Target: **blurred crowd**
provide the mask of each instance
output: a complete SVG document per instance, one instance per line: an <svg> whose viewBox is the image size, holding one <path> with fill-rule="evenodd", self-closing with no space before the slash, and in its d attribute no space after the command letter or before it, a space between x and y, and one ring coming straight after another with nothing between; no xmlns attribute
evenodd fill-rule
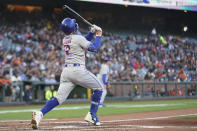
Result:
<svg viewBox="0 0 197 131"><path fill-rule="evenodd" d="M149 35L144 35L142 36L138 35L129 36L124 38L118 35L113 35L111 33L103 43L101 47L100 52L95 59L91 57L92 59L88 64L92 65L92 61L94 63L91 69L95 72L97 71L96 64L100 63L99 58L102 58L102 56L110 56L112 59L111 71L110 76L112 81L170 81L174 81L178 82L183 81L197 81L197 75L197 44L190 42L186 39L174 36Z"/></svg>
<svg viewBox="0 0 197 131"><path fill-rule="evenodd" d="M96 75L99 71L102 61L106 57L112 58L110 70L110 81L144 81L148 80L161 81L197 81L197 45L184 38L182 38L175 36L163 35L163 36L155 34L153 35L138 35L128 34L128 36L108 33L104 33L103 41L99 53L95 54L87 52L87 68ZM58 82L62 68L64 67L64 52L62 46L62 39L64 36L63 32L59 29L60 21L55 14L45 16L41 13L30 14L25 12L1 12L0 17L2 18L0 22L0 78L4 78L8 74L11 81L22 81L26 80L35 81L42 81L52 83Z"/></svg>
<svg viewBox="0 0 197 131"><path fill-rule="evenodd" d="M59 23L56 23L55 20L53 22L53 16L50 21L45 17L42 16L42 14L36 13L31 16L27 16L31 14L24 12L13 12L11 13L6 13L5 12L6 16L2 16L3 20L1 21L0 30L0 67L1 65L0 71L0 75L5 76L5 74L9 74L11 78L15 78L18 80L28 80L37 81L54 82L59 81L59 77L64 61L64 55L61 49L61 42L63 37L63 33L58 28ZM15 19L12 17L16 15Z"/></svg>

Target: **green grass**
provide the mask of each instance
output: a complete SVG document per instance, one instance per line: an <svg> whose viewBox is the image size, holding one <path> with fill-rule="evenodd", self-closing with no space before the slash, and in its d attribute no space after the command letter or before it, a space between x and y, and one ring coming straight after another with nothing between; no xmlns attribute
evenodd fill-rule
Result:
<svg viewBox="0 0 197 131"><path fill-rule="evenodd" d="M15 110L19 110L22 109L20 110L29 109L36 109L41 108L45 105L28 105L20 106L21 105L18 106L14 107L16 106L6 107L0 107L0 111ZM69 104L65 105L61 105L57 107L66 107L64 106L69 107L82 106L86 105L86 106L90 104Z"/></svg>
<svg viewBox="0 0 197 131"><path fill-rule="evenodd" d="M141 112L150 112L154 111L171 110L180 109L193 108L197 108L197 100L165 100L161 101L153 101L133 102L123 102L111 103L107 103L108 107L104 108L99 108L98 115L110 115L123 114ZM38 110L42 108L42 106L38 105L25 105L27 106L9 107L0 107L0 120L26 120L31 119L31 112L26 112L10 113L1 114L1 111L5 111L22 110L26 110L31 109ZM61 119L65 118L84 117L89 110L90 109L87 108L83 109L76 109L58 110L54 110L50 112L44 116L44 119ZM68 104L66 105L62 105L57 107L57 108L62 107L89 107L89 104ZM157 105L160 104L170 104L166 106L162 106L134 107L127 107L130 106L136 106L153 105ZM126 107L118 108L118 107L120 106L124 106ZM112 106L116 106L117 107L112 107Z"/></svg>
<svg viewBox="0 0 197 131"><path fill-rule="evenodd" d="M191 119L197 119L197 115L190 115L188 116L182 116L178 118Z"/></svg>

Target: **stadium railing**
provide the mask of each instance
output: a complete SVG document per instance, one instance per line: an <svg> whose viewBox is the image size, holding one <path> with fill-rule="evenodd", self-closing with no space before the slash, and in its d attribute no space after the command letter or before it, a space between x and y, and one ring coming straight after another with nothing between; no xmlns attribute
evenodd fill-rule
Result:
<svg viewBox="0 0 197 131"><path fill-rule="evenodd" d="M143 100L168 99L193 98L197 98L197 81L189 82L149 82L141 81L139 82L113 82L111 83L111 87L107 89L108 91L107 98L105 99L109 101L112 100ZM44 95L45 97L45 91L50 88L50 86L54 85L56 90L58 89L59 83L48 83L37 81L23 81L21 82L13 82L12 85L14 91L11 97L12 97L12 101L11 102L7 102L5 101L5 97L6 91L4 86L0 84L0 104L24 104L43 103L46 101ZM76 87L71 93L68 98L67 102L74 102L89 101L88 97L91 92L86 89L79 86ZM26 86L29 85L30 87L29 94L31 99L27 101L24 97L26 92ZM16 87L18 87L19 91L16 91Z"/></svg>
<svg viewBox="0 0 197 131"><path fill-rule="evenodd" d="M113 82L112 84L112 88L109 88L109 92L108 94L109 96L113 96L116 98L123 98L133 100L138 100L157 99L167 99L176 98L174 99L181 98L193 98L197 97L197 83L196 81L190 82L158 82L155 81L151 82ZM112 97L111 97L112 99L114 98Z"/></svg>

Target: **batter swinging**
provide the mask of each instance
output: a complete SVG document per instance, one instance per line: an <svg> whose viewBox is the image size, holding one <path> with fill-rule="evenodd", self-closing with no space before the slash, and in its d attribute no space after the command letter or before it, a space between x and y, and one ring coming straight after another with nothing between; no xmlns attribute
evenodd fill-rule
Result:
<svg viewBox="0 0 197 131"><path fill-rule="evenodd" d="M103 86L99 81L97 77L86 69L85 64L85 50L87 50L93 52L97 52L100 46L101 39L102 33L102 29L94 24L91 28L91 29L85 37L80 35L77 35L76 32L78 29L78 24L77 24L75 19L67 18L66 18L62 21L61 26L61 28L63 32L67 35L63 38L63 44L65 52L65 66L63 69L60 80L60 84L57 95L53 99L49 100L41 110L32 112L32 118L31 125L33 129L37 129L41 120L44 115L58 105L62 104L67 98L68 96L75 86L75 85L79 85L83 87L89 88L93 90L90 109L85 118L85 121L92 123L95 125L101 125L97 117L97 111L100 103L100 99L102 94ZM93 39L94 33L96 33L96 37L93 43L89 42Z"/></svg>

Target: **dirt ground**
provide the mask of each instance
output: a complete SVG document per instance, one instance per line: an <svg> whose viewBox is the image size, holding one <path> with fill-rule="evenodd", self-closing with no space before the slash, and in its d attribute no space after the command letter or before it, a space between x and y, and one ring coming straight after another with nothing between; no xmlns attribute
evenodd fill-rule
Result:
<svg viewBox="0 0 197 131"><path fill-rule="evenodd" d="M96 131L94 130L103 131L197 131L197 119L180 118L180 116L190 115L195 114L197 114L197 108L193 108L191 109L174 110L168 111L163 111L151 112L143 113L127 114L121 115L105 116L101 116L99 117L102 124L102 126L94 126L89 123L87 123L82 119L84 118L63 119L53 120L42 120L39 127L38 131L49 130L62 130L60 131L67 130L65 131L72 130L80 131L78 130L87 131ZM0 130L3 131L18 131L31 130L30 120L21 120L19 121L0 121Z"/></svg>

